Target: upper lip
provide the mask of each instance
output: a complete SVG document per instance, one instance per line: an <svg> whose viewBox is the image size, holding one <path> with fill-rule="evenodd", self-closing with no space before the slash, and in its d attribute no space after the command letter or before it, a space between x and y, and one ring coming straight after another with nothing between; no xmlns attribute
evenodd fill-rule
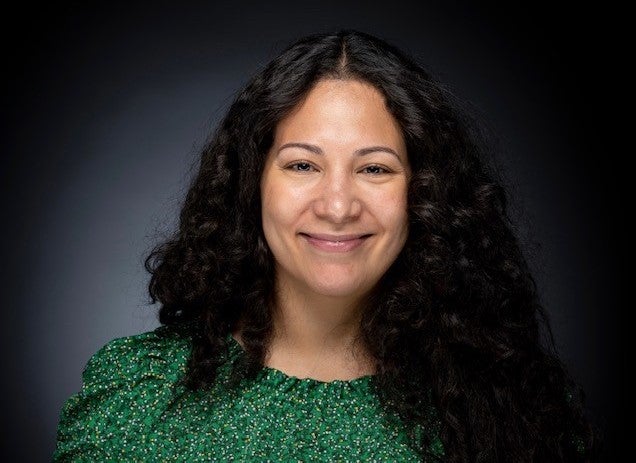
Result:
<svg viewBox="0 0 636 463"><path fill-rule="evenodd" d="M300 233L309 236L313 238L328 241L345 241L357 239L370 236L370 234L364 233L352 234L342 235L338 235L315 233Z"/></svg>

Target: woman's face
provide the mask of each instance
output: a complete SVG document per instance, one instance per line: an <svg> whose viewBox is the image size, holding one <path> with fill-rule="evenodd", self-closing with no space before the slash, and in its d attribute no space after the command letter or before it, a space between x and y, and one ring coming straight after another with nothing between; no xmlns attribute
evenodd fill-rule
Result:
<svg viewBox="0 0 636 463"><path fill-rule="evenodd" d="M394 261L403 247L408 233L407 206L407 186L410 172L405 143L398 123L385 107L383 95L371 85L360 81L330 79L319 81L302 102L276 127L274 143L267 157L261 182L262 224L265 237L276 261L276 274L279 283L307 295L314 294L334 296L361 297L370 291Z"/></svg>

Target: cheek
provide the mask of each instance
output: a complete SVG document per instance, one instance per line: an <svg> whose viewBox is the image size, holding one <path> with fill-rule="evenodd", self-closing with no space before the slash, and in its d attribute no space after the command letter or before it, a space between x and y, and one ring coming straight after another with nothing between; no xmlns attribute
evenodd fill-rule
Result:
<svg viewBox="0 0 636 463"><path fill-rule="evenodd" d="M262 201L263 228L274 229L289 231L299 213L299 207L302 203L301 198L294 194L292 190L274 182L264 184L261 192L263 200Z"/></svg>
<svg viewBox="0 0 636 463"><path fill-rule="evenodd" d="M369 204L374 208L374 214L382 224L385 230L398 234L406 229L408 221L406 195L401 195L399 191L398 193L377 195Z"/></svg>

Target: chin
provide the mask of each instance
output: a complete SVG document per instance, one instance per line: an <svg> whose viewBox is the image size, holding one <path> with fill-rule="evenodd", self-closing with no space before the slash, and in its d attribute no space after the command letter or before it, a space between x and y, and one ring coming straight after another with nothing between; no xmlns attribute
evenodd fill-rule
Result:
<svg viewBox="0 0 636 463"><path fill-rule="evenodd" d="M310 286L313 291L324 296L335 297L350 297L364 293L359 284L352 283L346 284L342 281L335 281L332 285L323 281L321 282L316 282Z"/></svg>

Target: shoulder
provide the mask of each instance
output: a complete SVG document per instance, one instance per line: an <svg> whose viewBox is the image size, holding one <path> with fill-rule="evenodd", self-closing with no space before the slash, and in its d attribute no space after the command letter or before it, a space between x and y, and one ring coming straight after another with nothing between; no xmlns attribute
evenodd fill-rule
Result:
<svg viewBox="0 0 636 463"><path fill-rule="evenodd" d="M137 439L145 439L153 425L170 405L174 397L175 384L184 375L191 348L191 338L183 328L179 329L162 326L152 331L130 336L115 338L104 345L91 356L83 370L81 390L67 399L60 413L54 461L125 461L133 454L129 452L136 447Z"/></svg>
<svg viewBox="0 0 636 463"><path fill-rule="evenodd" d="M165 326L161 326L155 330L135 335L117 338L110 341L100 348L88 361L82 373L84 387L90 387L105 381L124 382L142 378L147 379L154 378L168 381L177 379L180 374L184 373L191 346L191 339L185 330Z"/></svg>

